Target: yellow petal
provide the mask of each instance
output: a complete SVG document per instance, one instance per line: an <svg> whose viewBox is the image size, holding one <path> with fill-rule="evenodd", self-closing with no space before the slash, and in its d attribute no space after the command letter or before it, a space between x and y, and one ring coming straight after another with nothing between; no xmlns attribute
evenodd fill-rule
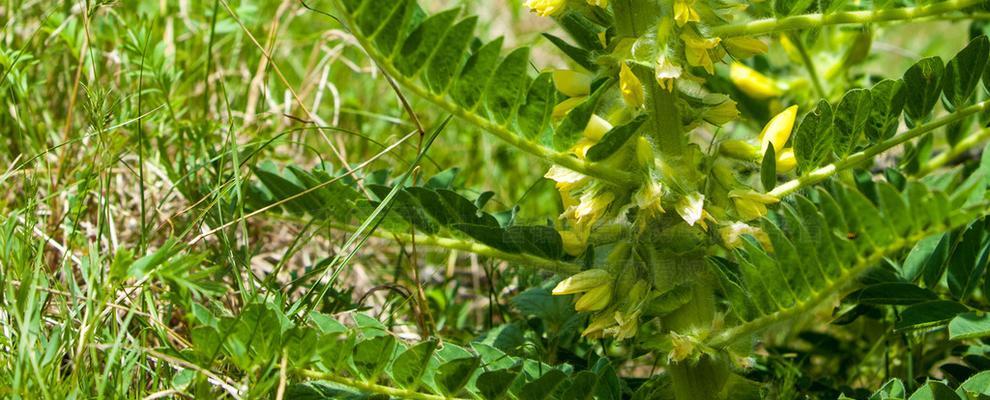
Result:
<svg viewBox="0 0 990 400"><path fill-rule="evenodd" d="M761 144L761 154L765 154L768 147L772 144L777 154L783 149L791 134L797 114L798 108L796 105L789 107L774 117L764 128L759 137L759 141Z"/></svg>
<svg viewBox="0 0 990 400"><path fill-rule="evenodd" d="M609 131L614 127L606 120L596 115L592 115L584 132L584 136L589 139L596 142L600 140Z"/></svg>
<svg viewBox="0 0 990 400"><path fill-rule="evenodd" d="M781 91L773 80L758 72L738 62L733 62L730 67L730 79L737 88L748 96L754 99L762 100L781 95Z"/></svg>
<svg viewBox="0 0 990 400"><path fill-rule="evenodd" d="M638 78L625 63L621 63L620 72L620 87L623 98L628 106L635 108L639 108L642 107L645 101L645 97L643 85Z"/></svg>
<svg viewBox="0 0 990 400"><path fill-rule="evenodd" d="M776 171L782 174L787 173L793 170L797 166L797 161L795 157L794 152L792 148L787 148L782 151L777 157L776 164Z"/></svg>
<svg viewBox="0 0 990 400"><path fill-rule="evenodd" d="M551 293L554 295L561 295L585 292L603 285L611 284L612 279L610 274L606 271L602 269L590 269L572 276L558 283Z"/></svg>
<svg viewBox="0 0 990 400"><path fill-rule="evenodd" d="M552 75L555 86L560 92L570 97L577 97L589 95L592 81L592 76L587 74L571 70L555 70Z"/></svg>
<svg viewBox="0 0 990 400"><path fill-rule="evenodd" d="M586 97L572 97L563 101L555 106L552 112L552 118L561 118L578 106L583 103Z"/></svg>
<svg viewBox="0 0 990 400"><path fill-rule="evenodd" d="M563 11L566 5L567 0L530 0L526 2L526 6L533 12L545 17L550 16L554 16Z"/></svg>
<svg viewBox="0 0 990 400"><path fill-rule="evenodd" d="M581 312L598 311L604 309L611 302L612 294L612 284L610 283L592 289L581 295L578 299L575 305L575 310Z"/></svg>

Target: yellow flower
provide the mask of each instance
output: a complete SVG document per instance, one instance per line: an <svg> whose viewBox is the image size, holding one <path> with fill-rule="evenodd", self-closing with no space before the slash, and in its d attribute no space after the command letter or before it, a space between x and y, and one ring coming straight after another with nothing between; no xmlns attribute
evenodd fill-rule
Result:
<svg viewBox="0 0 990 400"><path fill-rule="evenodd" d="M580 97L590 94L591 84L593 79L591 75L576 71L570 70L555 70L552 74L553 81L556 88L562 93L570 97Z"/></svg>
<svg viewBox="0 0 990 400"><path fill-rule="evenodd" d="M772 145L776 153L780 153L783 149L791 134L797 114L798 106L795 105L788 108L778 114L769 121L760 134L758 139L761 144L761 154L765 154L768 147Z"/></svg>
<svg viewBox="0 0 990 400"><path fill-rule="evenodd" d="M624 61L620 68L620 87L623 98L628 106L635 108L641 108L645 102L645 97L643 85L636 75L632 71Z"/></svg>
<svg viewBox="0 0 990 400"><path fill-rule="evenodd" d="M738 62L732 62L730 69L730 79L737 88L748 96L754 99L762 100L781 95L781 91L773 80L758 72Z"/></svg>
<svg viewBox="0 0 990 400"><path fill-rule="evenodd" d="M678 213L688 225L693 226L703 218L703 208L705 196L697 192L695 192L684 196L678 201L675 207Z"/></svg>
<svg viewBox="0 0 990 400"><path fill-rule="evenodd" d="M608 271L596 268L583 271L568 278L558 283L552 291L552 295L562 295L580 293L586 292L601 286L612 284L612 278Z"/></svg>
<svg viewBox="0 0 990 400"><path fill-rule="evenodd" d="M554 16L563 11L566 5L567 0L528 0L525 5L532 11L543 17Z"/></svg>
<svg viewBox="0 0 990 400"><path fill-rule="evenodd" d="M656 79L660 87L672 92L674 86L673 82L681 76L682 72L682 68L678 65L670 61L665 55L661 55L658 59L655 71Z"/></svg>
<svg viewBox="0 0 990 400"><path fill-rule="evenodd" d="M734 101L730 100L726 100L716 105L705 110L702 115L705 120L715 125L722 125L738 118L739 112Z"/></svg>
<svg viewBox="0 0 990 400"><path fill-rule="evenodd" d="M614 335L617 340L624 340L634 337L638 330L638 323L640 311L638 310L630 313L626 313L619 311L615 313L614 318L618 324L617 328L610 329L605 333L610 333Z"/></svg>
<svg viewBox="0 0 990 400"><path fill-rule="evenodd" d="M794 152L792 148L786 148L777 155L776 164L776 169L777 173L783 174L791 171L797 166L797 161L795 157Z"/></svg>
<svg viewBox="0 0 990 400"><path fill-rule="evenodd" d="M608 208L614 199L614 194L606 191L598 193L594 191L588 191L581 196L579 204L566 212L564 215L573 217L577 224L587 226L592 224L600 218Z"/></svg>
<svg viewBox="0 0 990 400"><path fill-rule="evenodd" d="M685 56L689 65L702 67L710 74L714 74L714 65L710 51L716 48L720 42L721 38L705 38L700 36L689 30L681 34L680 38L684 41L685 47Z"/></svg>
<svg viewBox="0 0 990 400"><path fill-rule="evenodd" d="M554 164L543 177L555 181L557 189L562 193L567 193L580 188L584 186L590 180L587 176L569 169Z"/></svg>
<svg viewBox="0 0 990 400"><path fill-rule="evenodd" d="M675 0L673 6L674 14L674 18L678 25L679 26L683 26L689 22L700 22L700 15L694 10L693 5L696 0Z"/></svg>
<svg viewBox="0 0 990 400"><path fill-rule="evenodd" d="M592 6L596 6L602 8L607 8L608 4L608 0L587 0L587 4L588 4Z"/></svg>
<svg viewBox="0 0 990 400"><path fill-rule="evenodd" d="M613 286L611 282L606 284L593 288L580 296L575 304L575 310L581 312L598 311L604 309L611 301L613 290Z"/></svg>
<svg viewBox="0 0 990 400"><path fill-rule="evenodd" d="M736 222L718 230L723 242L728 248L733 249L740 247L742 243L743 236L750 235L754 237L768 249L772 248L767 234L760 229L741 222Z"/></svg>
<svg viewBox="0 0 990 400"><path fill-rule="evenodd" d="M582 336L592 339L601 339L604 335L604 331L609 328L616 325L616 321L612 314L613 313L604 312L597 315L591 320L589 324L582 333Z"/></svg>
<svg viewBox="0 0 990 400"><path fill-rule="evenodd" d="M737 213L742 221L747 221L762 217L768 213L767 205L779 202L779 199L770 195L758 193L751 190L733 190L729 192L729 197L733 200Z"/></svg>
<svg viewBox="0 0 990 400"><path fill-rule="evenodd" d="M659 181L653 180L649 180L638 190L634 196L635 205L640 208L641 212L645 212L654 215L666 213L661 204L663 193L662 186Z"/></svg>

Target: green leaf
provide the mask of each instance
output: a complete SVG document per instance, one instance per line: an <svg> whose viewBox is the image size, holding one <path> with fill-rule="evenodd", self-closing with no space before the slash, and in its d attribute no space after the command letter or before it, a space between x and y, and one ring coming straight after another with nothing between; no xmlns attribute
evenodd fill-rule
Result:
<svg viewBox="0 0 990 400"><path fill-rule="evenodd" d="M545 145L550 145L552 141L552 111L557 102L557 92L552 79L552 73L546 72L539 75L530 85L525 101L518 111L517 125L521 134L528 139L536 141Z"/></svg>
<svg viewBox="0 0 990 400"><path fill-rule="evenodd" d="M929 381L911 395L907 400L961 400L952 389L940 382L934 381Z"/></svg>
<svg viewBox="0 0 990 400"><path fill-rule="evenodd" d="M648 115L644 114L638 116L628 123L611 129L602 139L588 150L586 157L589 161L600 161L606 159L620 149L630 138L634 136L639 129L648 119Z"/></svg>
<svg viewBox="0 0 990 400"><path fill-rule="evenodd" d="M461 358L446 362L439 367L435 378L442 391L449 396L456 396L467 383L480 364L480 358L476 357L470 357L466 358Z"/></svg>
<svg viewBox="0 0 990 400"><path fill-rule="evenodd" d="M574 374L569 381L569 385L562 398L566 399L581 400L585 400L592 399L597 385L598 375L593 372L585 370Z"/></svg>
<svg viewBox="0 0 990 400"><path fill-rule="evenodd" d="M477 380L476 385L483 398L487 400L496 400L504 398L506 393L511 386L513 382L519 374L519 369L499 369L501 370L490 371L480 374Z"/></svg>
<svg viewBox="0 0 990 400"><path fill-rule="evenodd" d="M913 124L920 123L928 118L941 94L945 69L942 59L938 57L931 57L920 60L907 70L903 78L906 90L906 96L905 111Z"/></svg>
<svg viewBox="0 0 990 400"><path fill-rule="evenodd" d="M588 50L572 45L560 38L548 33L543 33L543 36L547 39L566 55L582 67L590 71L595 71L598 67L595 63L591 54Z"/></svg>
<svg viewBox="0 0 990 400"><path fill-rule="evenodd" d="M799 164L800 171L805 172L810 171L824 165L832 150L833 134L833 113L830 105L826 100L821 100L814 111L804 116L796 131L794 139L794 152Z"/></svg>
<svg viewBox="0 0 990 400"><path fill-rule="evenodd" d="M969 226L963 234L961 241L956 245L950 256L946 278L950 292L955 298L965 301L976 287L981 277L986 271L990 249L990 238L987 234L987 228L985 222L979 221Z"/></svg>
<svg viewBox="0 0 990 400"><path fill-rule="evenodd" d="M527 72L529 65L530 48L519 48L510 53L500 64L489 82L485 94L487 109L493 120L503 124L511 118L524 99L524 91L528 88L530 79Z"/></svg>
<svg viewBox="0 0 990 400"><path fill-rule="evenodd" d="M353 351L352 360L356 372L364 379L373 381L384 369L387 365L393 353L396 346L396 341L394 337L390 335L384 335L365 340L357 344Z"/></svg>
<svg viewBox="0 0 990 400"><path fill-rule="evenodd" d="M771 191L776 185L777 180L776 167L776 158L774 146L767 146L767 149L762 159L760 172L761 182L765 191Z"/></svg>
<svg viewBox="0 0 990 400"><path fill-rule="evenodd" d="M430 16L424 21L406 38L398 52L394 65L399 72L406 76L413 76L425 66L437 49L459 13L460 9L451 9Z"/></svg>
<svg viewBox="0 0 990 400"><path fill-rule="evenodd" d="M886 400L903 399L907 396L907 392L903 383L900 379L895 378L890 380L872 395L869 400Z"/></svg>
<svg viewBox="0 0 990 400"><path fill-rule="evenodd" d="M909 283L891 282L893 283L882 283L868 286L853 293L847 296L847 300L851 300L861 304L909 305L932 300L936 300L939 297L934 293L928 290Z"/></svg>
<svg viewBox="0 0 990 400"><path fill-rule="evenodd" d="M866 126L866 135L872 145L894 136L898 127L906 98L906 89L903 81L886 79L874 85L870 90L872 103L870 113Z"/></svg>
<svg viewBox="0 0 990 400"><path fill-rule="evenodd" d="M974 39L951 60L947 64L945 72L944 92L947 108L952 111L967 104L971 97L986 67L988 58L990 54L990 42L987 37L982 35Z"/></svg>
<svg viewBox="0 0 990 400"><path fill-rule="evenodd" d="M967 312L969 309L963 305L953 301L939 300L935 300L911 305L904 309L900 314L900 318L895 325L895 329L899 331L906 330L925 329L937 326L943 325L959 314Z"/></svg>
<svg viewBox="0 0 990 400"><path fill-rule="evenodd" d="M520 400L543 400L551 397L556 390L567 377L565 373L555 369L551 369L538 378L524 385L520 391L518 396Z"/></svg>
<svg viewBox="0 0 990 400"><path fill-rule="evenodd" d="M498 65L503 39L500 37L484 45L473 54L464 65L459 76L450 92L451 96L455 102L467 109L474 109L481 99L496 67Z"/></svg>
<svg viewBox="0 0 990 400"><path fill-rule="evenodd" d="M432 356L437 347L438 342L434 339L430 339L414 346L404 351L396 358L391 367L391 375L394 381L403 387L414 391L420 385L422 376L429 364Z"/></svg>
<svg viewBox="0 0 990 400"><path fill-rule="evenodd" d="M569 34L580 47L589 50L604 50L599 38L599 34L604 30L594 23L579 12L567 11L557 19L558 24Z"/></svg>
<svg viewBox="0 0 990 400"><path fill-rule="evenodd" d="M870 91L865 89L854 89L846 92L836 108L834 122L835 134L833 144L833 150L838 158L844 158L854 151L865 130L867 121L871 115L872 100Z"/></svg>
<svg viewBox="0 0 990 400"><path fill-rule="evenodd" d="M901 267L901 276L906 280L914 282L919 279L927 277L924 282L935 282L941 274L941 267L948 258L950 243L950 237L946 234L940 234L928 237L918 242L908 255ZM933 276L935 271L937 271L937 276Z"/></svg>
<svg viewBox="0 0 990 400"><path fill-rule="evenodd" d="M469 17L454 25L447 33L432 58L424 76L424 81L429 89L435 93L443 93L464 63L464 53L469 43L473 38L473 34L477 21L477 17Z"/></svg>
<svg viewBox="0 0 990 400"><path fill-rule="evenodd" d="M990 335L990 316L984 313L971 312L959 315L949 321L949 334L950 340L961 340L986 337Z"/></svg>
<svg viewBox="0 0 990 400"><path fill-rule="evenodd" d="M516 225L506 229L504 239L505 241L527 253L538 255L544 258L553 259L560 259L564 254L562 239L558 231L548 226L526 226Z"/></svg>
<svg viewBox="0 0 990 400"><path fill-rule="evenodd" d="M982 371L970 377L958 387L956 391L959 396L963 398L975 398L973 397L967 397L967 394L975 394L987 396L990 396L990 371Z"/></svg>

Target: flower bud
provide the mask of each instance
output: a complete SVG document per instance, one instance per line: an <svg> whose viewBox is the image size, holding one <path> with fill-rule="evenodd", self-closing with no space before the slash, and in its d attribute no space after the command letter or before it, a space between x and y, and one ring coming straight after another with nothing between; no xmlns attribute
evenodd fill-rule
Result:
<svg viewBox="0 0 990 400"><path fill-rule="evenodd" d="M761 100L779 96L782 94L775 81L764 75L738 62L733 62L730 67L730 79L737 88L748 96L754 99Z"/></svg>
<svg viewBox="0 0 990 400"><path fill-rule="evenodd" d="M654 167L655 159L652 145L648 139L642 136L638 136L636 146L636 158L639 165L643 167L650 168Z"/></svg>
<svg viewBox="0 0 990 400"><path fill-rule="evenodd" d="M591 90L592 76L581 72L570 70L555 70L552 75L555 87L562 93L569 97L579 97L589 95Z"/></svg>
<svg viewBox="0 0 990 400"><path fill-rule="evenodd" d="M585 101L588 97L571 97L557 104L554 108L552 112L552 118L561 118Z"/></svg>
<svg viewBox="0 0 990 400"><path fill-rule="evenodd" d="M595 269L583 271L564 280L557 284L551 293L554 295L564 295L585 292L603 285L610 285L612 281L611 275L603 269Z"/></svg>
<svg viewBox="0 0 990 400"><path fill-rule="evenodd" d="M793 170L797 165L797 161L795 157L794 152L792 148L786 148L777 156L776 165L776 172L782 174L787 173Z"/></svg>
<svg viewBox="0 0 990 400"><path fill-rule="evenodd" d="M628 66L627 64L623 62L620 68L620 87L623 98L627 105L633 108L641 108L645 102L645 95L643 86L641 82Z"/></svg>
<svg viewBox="0 0 990 400"><path fill-rule="evenodd" d="M608 306L611 301L613 290L611 282L594 288L581 295L578 299L575 305L575 310L581 312L598 311L603 309Z"/></svg>
<svg viewBox="0 0 990 400"><path fill-rule="evenodd" d="M759 158L758 148L747 141L741 140L731 139L721 142L719 148L719 152L724 155L732 158L744 160L755 160Z"/></svg>
<svg viewBox="0 0 990 400"><path fill-rule="evenodd" d="M764 128L759 136L759 141L761 144L761 154L765 154L768 147L772 144L776 153L781 153L791 134L797 114L798 107L795 105L788 108L775 116Z"/></svg>
<svg viewBox="0 0 990 400"><path fill-rule="evenodd" d="M560 233L563 244L563 248L566 253L573 256L577 256L583 253L587 247L587 240L583 236L576 232L570 231L561 231Z"/></svg>
<svg viewBox="0 0 990 400"><path fill-rule="evenodd" d="M774 204L780 201L776 197L765 194L758 193L751 190L733 190L729 192L729 196L733 201L738 215L741 220L746 221L752 220L766 215L768 211L766 206L769 204Z"/></svg>
<svg viewBox="0 0 990 400"><path fill-rule="evenodd" d="M589 324L582 333L582 336L592 339L597 339L602 338L605 330L617 324L617 323L611 312L603 312L592 318Z"/></svg>
<svg viewBox="0 0 990 400"><path fill-rule="evenodd" d="M735 37L726 39L722 42L730 55L737 59L745 59L758 54L762 54L768 52L768 46L760 39L749 37Z"/></svg>
<svg viewBox="0 0 990 400"><path fill-rule="evenodd" d="M606 120L596 115L592 115L584 131L584 136L587 138L597 142L599 140L609 131L614 127Z"/></svg>
<svg viewBox="0 0 990 400"><path fill-rule="evenodd" d="M550 16L554 16L562 12L566 5L567 0L527 0L526 5L531 11L536 13L541 16L547 17Z"/></svg>

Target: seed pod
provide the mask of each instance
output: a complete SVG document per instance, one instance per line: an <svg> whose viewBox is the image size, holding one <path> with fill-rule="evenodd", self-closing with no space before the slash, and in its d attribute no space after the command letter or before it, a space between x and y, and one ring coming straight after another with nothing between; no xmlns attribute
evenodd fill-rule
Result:
<svg viewBox="0 0 990 400"><path fill-rule="evenodd" d="M575 310L580 312L597 311L604 309L611 301L613 290L612 283L602 285L588 291L579 297L575 305Z"/></svg>
<svg viewBox="0 0 990 400"><path fill-rule="evenodd" d="M774 80L738 62L733 62L730 68L730 79L737 88L751 98L758 100L762 100L774 97L780 96L781 92Z"/></svg>
<svg viewBox="0 0 990 400"><path fill-rule="evenodd" d="M585 292L603 285L610 284L612 279L610 274L603 269L589 269L568 278L562 281L553 289L552 294L557 295L562 295Z"/></svg>
<svg viewBox="0 0 990 400"><path fill-rule="evenodd" d="M783 149L791 134L797 114L798 107L796 105L789 107L771 119L764 128L759 136L759 141L761 144L760 154L765 154L768 147L772 144L776 153L779 154Z"/></svg>

